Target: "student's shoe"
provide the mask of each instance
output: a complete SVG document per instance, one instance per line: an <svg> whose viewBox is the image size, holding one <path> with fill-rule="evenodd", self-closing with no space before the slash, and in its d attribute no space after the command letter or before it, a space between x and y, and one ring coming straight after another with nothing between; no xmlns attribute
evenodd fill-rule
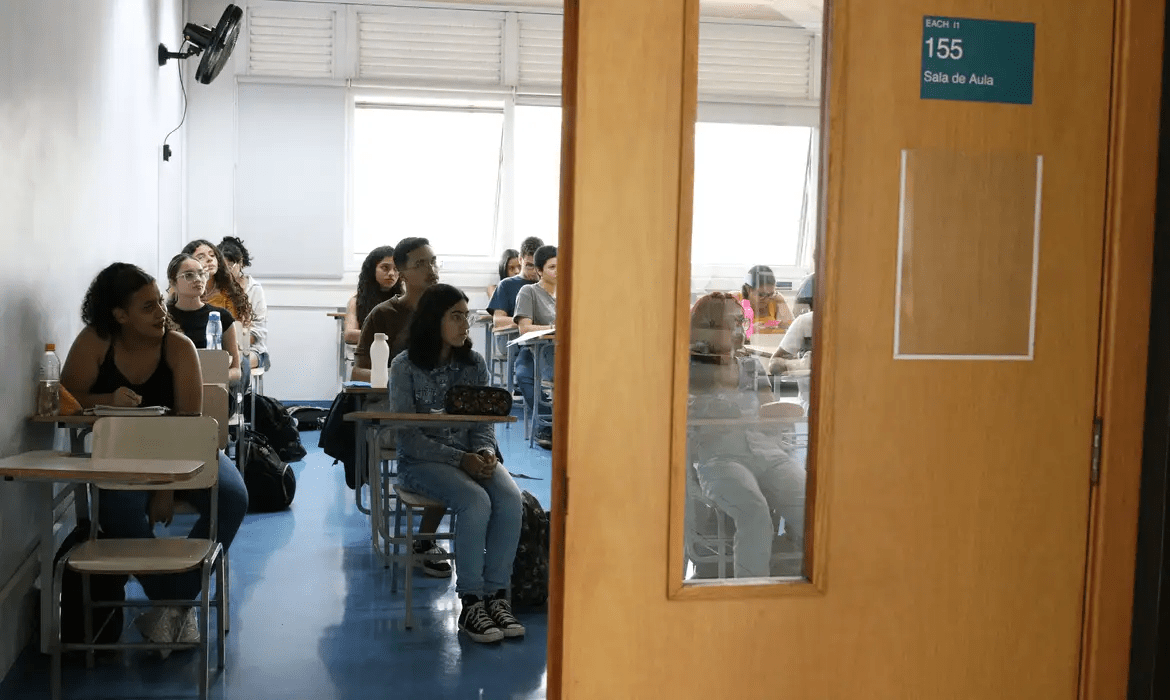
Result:
<svg viewBox="0 0 1170 700"><path fill-rule="evenodd" d="M200 642L201 638L198 623L196 608L190 607L182 614L182 618L176 642L187 644L196 644Z"/></svg>
<svg viewBox="0 0 1170 700"><path fill-rule="evenodd" d="M147 641L154 643L171 643L176 640L179 630L181 611L175 607L158 607L140 615L135 621L135 625ZM159 652L162 658L166 659L171 653L172 649L160 649Z"/></svg>
<svg viewBox="0 0 1170 700"><path fill-rule="evenodd" d="M526 629L513 615L510 603L505 596L503 589L486 602L486 609L491 618L502 632L504 637L511 638L525 636Z"/></svg>
<svg viewBox="0 0 1170 700"><path fill-rule="evenodd" d="M422 568L424 573L430 576L440 578L447 578L451 576L452 568L449 562L445 560L436 560L428 559L422 561ZM414 544L414 554L446 555L449 553L440 546L430 541L419 541Z"/></svg>
<svg viewBox="0 0 1170 700"><path fill-rule="evenodd" d="M459 629L463 631L474 641L481 643L493 643L504 639L504 633L496 624L486 610L484 602L475 596L466 596L463 601L463 607L458 620Z"/></svg>
<svg viewBox="0 0 1170 700"><path fill-rule="evenodd" d="M547 450L552 450L552 429L547 427L543 427L537 431L534 440L535 444Z"/></svg>

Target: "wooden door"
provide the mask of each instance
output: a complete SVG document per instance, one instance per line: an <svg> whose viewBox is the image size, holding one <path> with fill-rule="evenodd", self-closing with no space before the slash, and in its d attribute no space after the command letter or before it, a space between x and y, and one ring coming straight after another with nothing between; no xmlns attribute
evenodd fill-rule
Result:
<svg viewBox="0 0 1170 700"><path fill-rule="evenodd" d="M1075 698L1099 653L1124 662L1124 647L1099 648L1100 632L1129 624L1115 604L1088 629L1098 590L1124 591L1125 575L1101 574L1088 542L1094 524L1098 549L1117 522L1106 519L1090 483L1091 436L1099 405L1141 406L1141 372L1113 374L1111 364L1135 355L1102 355L1099 347L1146 343L1141 324L1102 324L1107 275L1125 274L1119 250L1138 271L1145 229L1118 227L1125 189L1117 181L1121 154L1149 148L1149 138L1123 142L1117 131L1124 121L1155 125L1118 107L1135 79L1126 37L1162 14L1156 3L1082 2L1072 11L1064 0L947 3L838 1L831 10L829 49L828 174L819 270L817 395L813 411L810 582L700 594L673 594L682 544L669 526L681 503L680 467L683 437L691 152L695 106L697 3L693 0L594 0L566 3L565 180L562 202L562 303L554 461L565 480L553 489L566 508L555 520L554 599L550 619L550 698L1004 699ZM1042 155L1041 224L1036 274L1034 343L1030 359L946 361L893 358L903 151ZM1035 102L1027 106L920 100L917 82L925 14L1035 22ZM1121 697L1115 674L1094 696ZM1126 501L1132 481L1119 481L1114 501ZM1148 40L1141 55L1160 57L1158 41ZM1103 401L1097 380L1114 377ZM1128 186L1141 188L1146 174L1137 171ZM1128 534L1113 539L1124 553Z"/></svg>

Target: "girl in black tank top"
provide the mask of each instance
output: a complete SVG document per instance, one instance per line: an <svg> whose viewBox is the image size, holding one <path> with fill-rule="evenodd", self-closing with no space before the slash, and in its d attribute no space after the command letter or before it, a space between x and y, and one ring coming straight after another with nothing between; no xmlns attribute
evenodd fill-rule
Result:
<svg viewBox="0 0 1170 700"><path fill-rule="evenodd" d="M99 368L98 376L90 390L92 394L112 393L122 386L126 386L142 397L142 406L164 406L174 411L174 374L166 360L166 334L162 339L158 364L151 376L141 384L134 384L127 380L117 367L114 358L114 342L112 342Z"/></svg>

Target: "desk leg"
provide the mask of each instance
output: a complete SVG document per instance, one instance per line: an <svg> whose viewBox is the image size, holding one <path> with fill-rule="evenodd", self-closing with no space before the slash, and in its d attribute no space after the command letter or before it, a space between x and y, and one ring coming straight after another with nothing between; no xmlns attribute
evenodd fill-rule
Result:
<svg viewBox="0 0 1170 700"><path fill-rule="evenodd" d="M54 504L53 482L48 482L37 485L43 503L47 503L49 507L41 509L39 552L40 560L40 616L41 628L40 643L41 653L50 654L50 635L48 631L52 629L53 609L52 590L53 574L53 560L55 553L54 522Z"/></svg>
<svg viewBox="0 0 1170 700"><path fill-rule="evenodd" d="M371 515L371 510L363 506L361 500L362 487L361 486L367 465L367 455L366 444L367 440L366 431L367 426L365 421L361 420L356 422L355 431L355 503L359 511L364 514Z"/></svg>

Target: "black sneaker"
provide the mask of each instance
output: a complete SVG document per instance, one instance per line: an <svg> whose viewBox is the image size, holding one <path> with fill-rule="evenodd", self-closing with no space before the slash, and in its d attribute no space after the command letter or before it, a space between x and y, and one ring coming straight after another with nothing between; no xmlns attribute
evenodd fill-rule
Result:
<svg viewBox="0 0 1170 700"><path fill-rule="evenodd" d="M421 564L424 573L430 576L440 578L449 578L452 572L452 568L449 562L445 560L425 559ZM415 554L423 554L440 556L444 556L449 553L440 546L431 541L419 541L414 544L414 550Z"/></svg>
<svg viewBox="0 0 1170 700"><path fill-rule="evenodd" d="M503 639L505 635L488 614L484 602L474 596L466 596L463 601L463 605L458 622L459 629L463 631L474 641L481 643L490 643L497 642Z"/></svg>
<svg viewBox="0 0 1170 700"><path fill-rule="evenodd" d="M552 450L552 428L544 427L537 431L534 440L535 444L547 450Z"/></svg>
<svg viewBox="0 0 1170 700"><path fill-rule="evenodd" d="M510 603L504 595L502 590L497 595L487 601L485 606L488 613L497 626L502 632L504 637L511 638L524 636L526 631L524 627L513 615Z"/></svg>

